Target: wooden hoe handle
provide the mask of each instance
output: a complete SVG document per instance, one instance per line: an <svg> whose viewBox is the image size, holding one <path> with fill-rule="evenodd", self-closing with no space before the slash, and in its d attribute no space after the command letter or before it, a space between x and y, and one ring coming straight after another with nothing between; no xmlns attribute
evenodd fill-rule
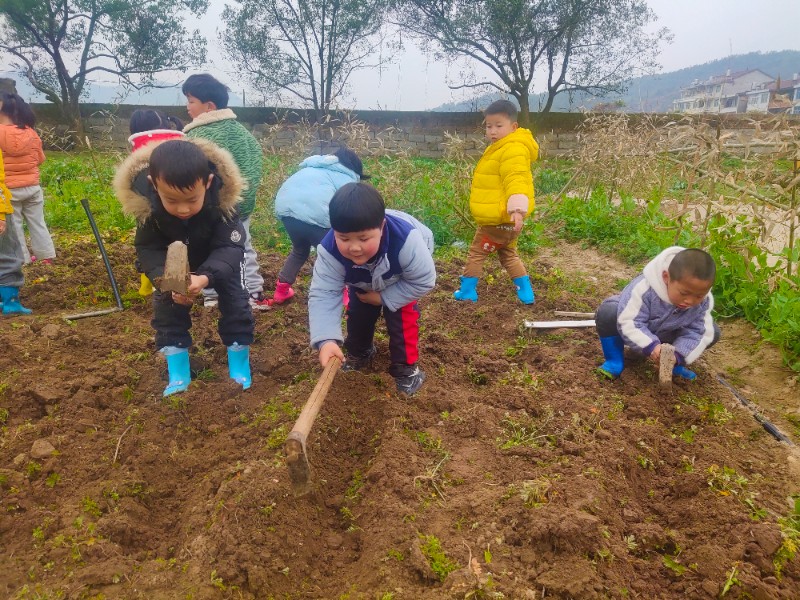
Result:
<svg viewBox="0 0 800 600"><path fill-rule="evenodd" d="M307 437L319 412L333 381L335 376L341 365L341 361L335 357L331 357L327 365L321 374L315 387L305 404L292 430L291 434L299 434L303 440Z"/></svg>
<svg viewBox="0 0 800 600"><path fill-rule="evenodd" d="M315 387L305 404L292 430L289 434L284 444L284 451L292 485L296 495L301 495L308 492L310 487L311 471L306 452L306 440L311 428L337 372L341 366L341 362L338 358L332 357L321 374Z"/></svg>

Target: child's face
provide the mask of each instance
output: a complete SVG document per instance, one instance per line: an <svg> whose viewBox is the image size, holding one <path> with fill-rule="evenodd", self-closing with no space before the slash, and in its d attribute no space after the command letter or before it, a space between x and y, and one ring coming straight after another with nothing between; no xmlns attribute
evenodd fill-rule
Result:
<svg viewBox="0 0 800 600"><path fill-rule="evenodd" d="M380 246L383 227L383 223L380 228L369 229L357 232L343 233L334 231L334 235L337 247L342 255L357 265L362 265L366 263L376 255Z"/></svg>
<svg viewBox="0 0 800 600"><path fill-rule="evenodd" d="M206 190L210 187L213 177L213 173L205 184L200 178L189 188L185 189L174 187L157 178L153 180L148 176L160 198L166 212L171 215L183 220L189 219L199 213L203 208Z"/></svg>
<svg viewBox="0 0 800 600"><path fill-rule="evenodd" d="M499 114L486 115L485 120L485 130L486 138L492 143L496 142L514 131L518 128L518 123L510 119L507 115L501 113Z"/></svg>
<svg viewBox="0 0 800 600"><path fill-rule="evenodd" d="M686 309L700 304L708 293L713 285L713 281L702 280L692 276L685 276L680 279L672 280L669 275L669 271L662 271L662 277L667 287L667 291L668 297L671 303L680 309Z"/></svg>
<svg viewBox="0 0 800 600"><path fill-rule="evenodd" d="M186 95L187 101L186 107L189 115L192 119L194 119L201 114L214 110L216 110L216 105L212 102L202 102L197 98L189 94Z"/></svg>

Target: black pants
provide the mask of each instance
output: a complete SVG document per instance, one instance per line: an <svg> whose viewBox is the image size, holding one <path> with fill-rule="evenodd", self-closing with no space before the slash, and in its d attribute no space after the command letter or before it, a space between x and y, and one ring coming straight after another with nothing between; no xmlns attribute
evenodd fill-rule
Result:
<svg viewBox="0 0 800 600"><path fill-rule="evenodd" d="M221 314L218 324L218 331L221 339L226 347L236 343L243 345L251 345L254 338L254 320L248 299L246 288L242 280L241 265L239 271L231 279L215 280L215 288L218 294L218 306ZM156 331L155 342L158 349L168 346L176 346L182 348L189 348L193 342L189 332L191 325L190 307L173 302L171 292L163 293L156 290L153 295L154 314L151 323Z"/></svg>
<svg viewBox="0 0 800 600"><path fill-rule="evenodd" d="M306 223L292 217L282 217L281 220L292 243L292 249L278 275L278 281L290 284L294 283L301 268L309 257L311 247L318 245L327 233L329 229Z"/></svg>
<svg viewBox="0 0 800 600"><path fill-rule="evenodd" d="M347 336L344 343L347 353L353 356L365 356L372 347L376 323L382 311L387 325L391 363L389 373L394 377L403 377L413 373L418 360L419 320L420 312L416 301L409 304L394 312L380 306L376 306L360 301L356 289L349 287L349 307L347 313Z"/></svg>
<svg viewBox="0 0 800 600"><path fill-rule="evenodd" d="M617 324L617 316L619 300L619 296L614 296L604 300L596 311L595 318L598 337L602 338L620 335ZM718 342L722 333L715 321L713 324L714 332L714 336L712 341L708 347L712 346ZM677 336L677 332L669 332L662 336L661 343L672 343Z"/></svg>

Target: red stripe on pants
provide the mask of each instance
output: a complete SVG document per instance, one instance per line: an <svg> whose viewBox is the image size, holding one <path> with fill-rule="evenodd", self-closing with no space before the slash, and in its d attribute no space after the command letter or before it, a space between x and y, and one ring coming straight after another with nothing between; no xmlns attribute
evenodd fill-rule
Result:
<svg viewBox="0 0 800 600"><path fill-rule="evenodd" d="M400 308L402 327L403 342L405 349L406 359L406 363L410 365L414 364L418 361L419 355L418 351L419 329L418 321L420 316L416 301Z"/></svg>

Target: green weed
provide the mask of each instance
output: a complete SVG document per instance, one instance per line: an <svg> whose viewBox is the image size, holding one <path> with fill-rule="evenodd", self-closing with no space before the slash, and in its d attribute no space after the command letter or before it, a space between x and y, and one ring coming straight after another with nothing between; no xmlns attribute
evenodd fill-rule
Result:
<svg viewBox="0 0 800 600"><path fill-rule="evenodd" d="M705 397L698 397L688 392L685 392L679 395L679 401L687 405L694 407L702 413L703 420L715 425L723 425L734 417L725 407L722 403Z"/></svg>
<svg viewBox="0 0 800 600"><path fill-rule="evenodd" d="M39 473L41 472L42 466L41 464L35 461L31 461L26 465L25 472L28 479L32 479L38 476Z"/></svg>
<svg viewBox="0 0 800 600"><path fill-rule="evenodd" d="M552 483L547 477L541 477L536 479L523 481L520 485L519 490L519 495L525 507L530 509L542 507L549 502L552 495Z"/></svg>
<svg viewBox="0 0 800 600"><path fill-rule="evenodd" d="M514 418L507 414L501 423L503 435L495 439L501 449L506 450L518 447L530 447L535 448L552 441L552 436L542 430L550 422L553 417L552 412L546 411L543 419L543 423L538 423L524 412L520 418Z"/></svg>
<svg viewBox="0 0 800 600"><path fill-rule="evenodd" d="M708 469L709 476L707 483L711 489L721 496L734 496L750 510L750 517L754 520L759 520L767 516L766 511L757 507L755 503L755 498L757 494L749 489L750 483L747 478L739 474L731 467L724 466L721 468L717 465L711 465Z"/></svg>
<svg viewBox="0 0 800 600"><path fill-rule="evenodd" d="M359 470L356 470L353 475L353 477L350 484L345 492L345 499L349 500L353 500L357 498L361 489L365 482L363 473Z"/></svg>
<svg viewBox="0 0 800 600"><path fill-rule="evenodd" d="M800 496L796 496L792 498L793 504L792 510L786 517L782 517L778 519L782 537L782 541L781 545L773 557L773 562L776 577L781 578L783 570L788 563L794 559L800 546Z"/></svg>
<svg viewBox="0 0 800 600"><path fill-rule="evenodd" d="M387 553L387 559L392 559L401 562L405 560L405 556L402 551L394 549L390 549Z"/></svg>
<svg viewBox="0 0 800 600"><path fill-rule="evenodd" d="M724 597L734 586L742 584L741 583L736 576L738 569L739 564L737 561L728 572L726 580L720 593L720 598Z"/></svg>
<svg viewBox="0 0 800 600"><path fill-rule="evenodd" d="M540 381L538 377L528 371L527 365L523 365L521 369L517 365L512 364L508 372L503 375L499 381L503 385L525 388L535 391L539 389Z"/></svg>
<svg viewBox="0 0 800 600"><path fill-rule="evenodd" d="M86 513L90 515L95 517L99 517L102 515L102 511L96 501L94 501L90 496L85 496L81 502L82 510Z"/></svg>
<svg viewBox="0 0 800 600"><path fill-rule="evenodd" d="M426 558L432 570L439 578L442 583L450 573L459 568L459 564L447 557L441 545L440 541L436 536L419 534L419 538L421 543L421 551Z"/></svg>
<svg viewBox="0 0 800 600"><path fill-rule="evenodd" d="M265 444L268 449L273 450L277 450L283 447L285 441L288 433L286 424L282 424L270 430L270 431L266 437Z"/></svg>

